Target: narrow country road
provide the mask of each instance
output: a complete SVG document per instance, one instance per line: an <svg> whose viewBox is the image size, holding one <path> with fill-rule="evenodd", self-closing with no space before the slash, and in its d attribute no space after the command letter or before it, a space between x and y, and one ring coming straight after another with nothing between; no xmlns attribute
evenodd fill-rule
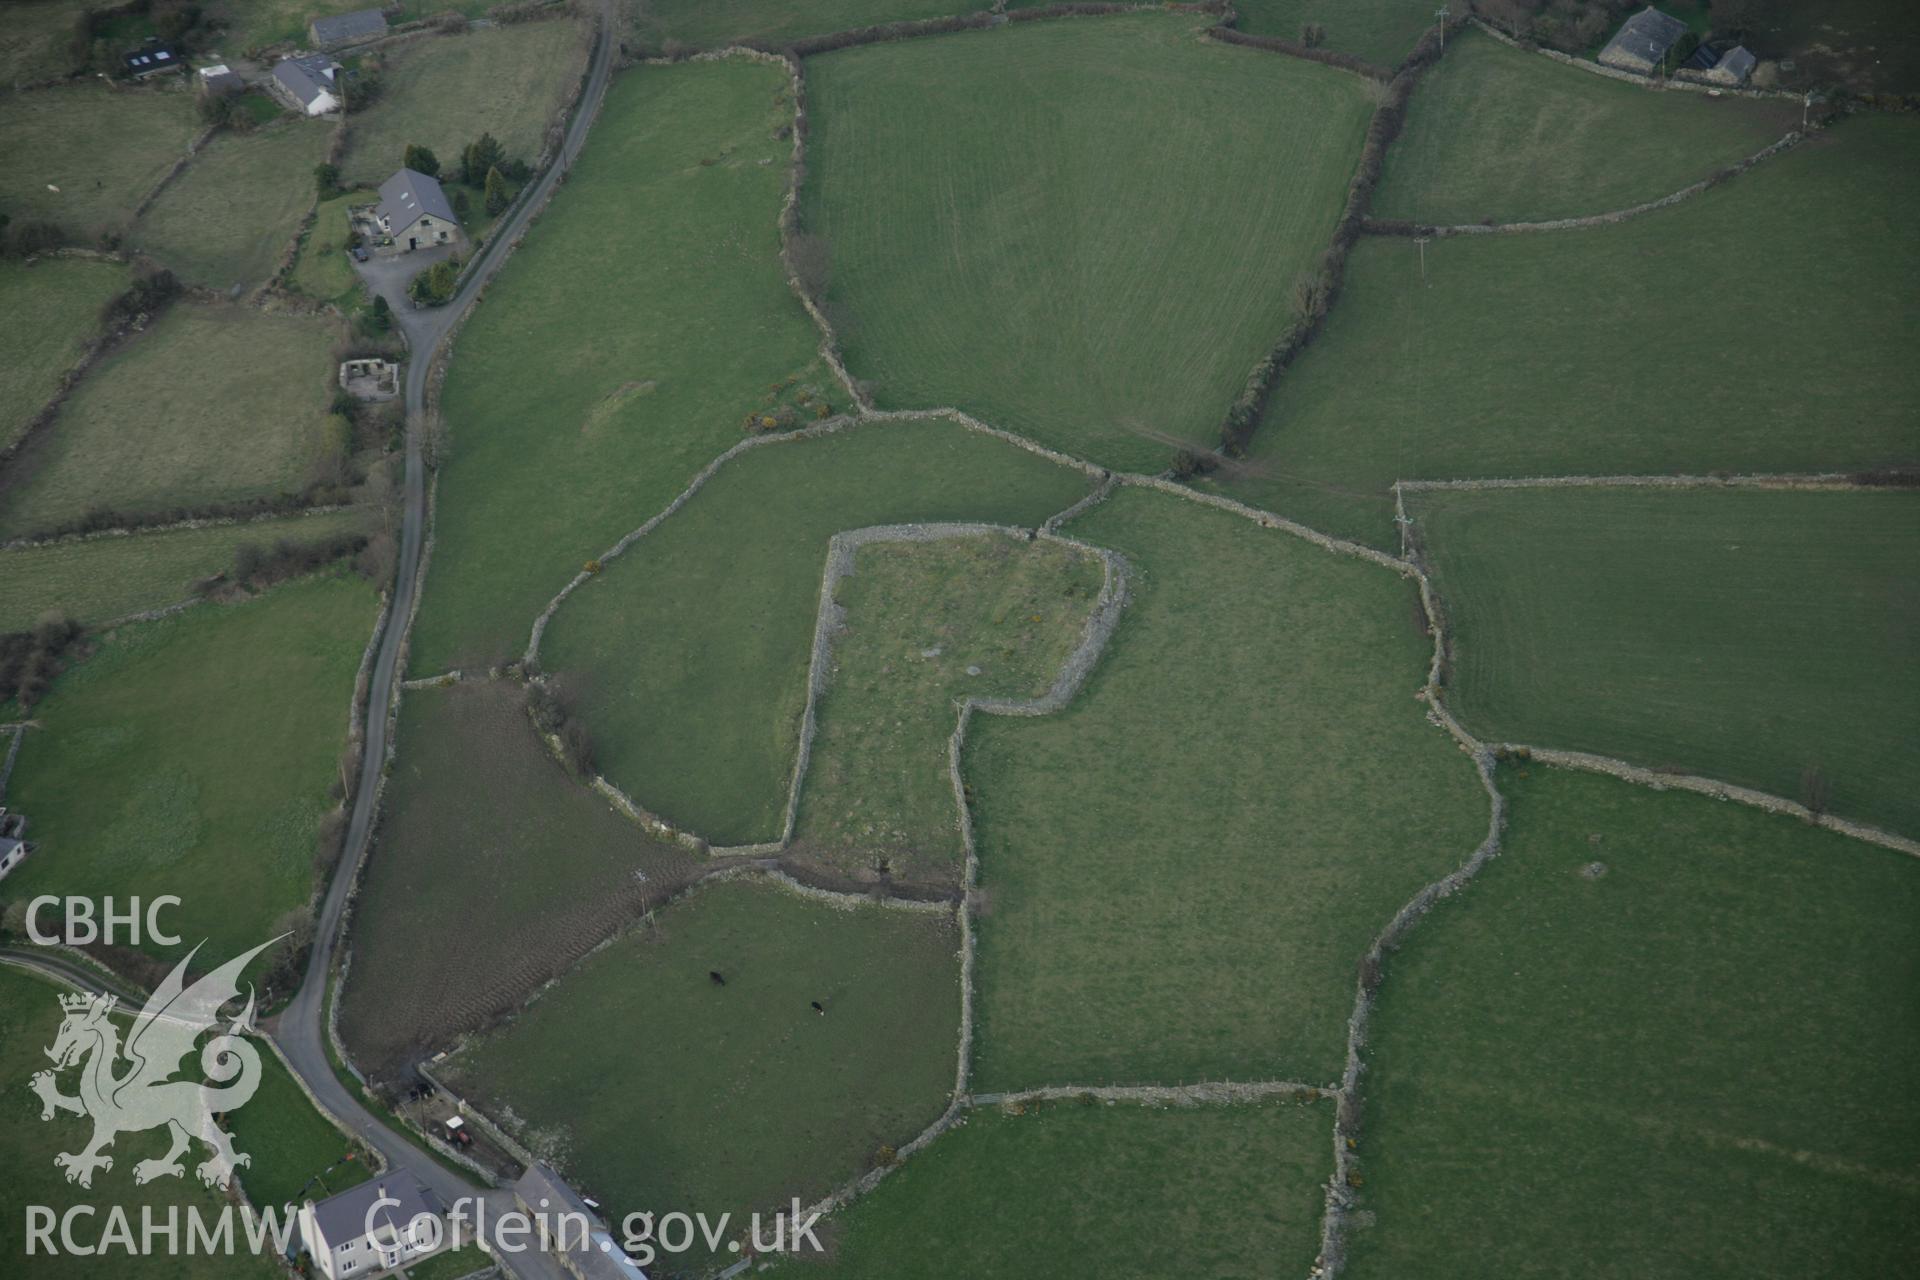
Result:
<svg viewBox="0 0 1920 1280"><path fill-rule="evenodd" d="M512 245L577 156L601 104L610 75L616 38L610 7L603 13L599 38L575 115L568 126L558 156L482 249L457 296L446 307L418 311L388 296L410 350L404 394L409 417L406 444L403 517L396 573L387 625L380 639L369 682L364 756L341 858L325 891L304 983L279 1018L277 1041L291 1066L325 1107L394 1166L407 1170L449 1202L481 1190L455 1176L368 1110L335 1076L327 1054L326 992L348 899L370 841L375 801L388 747L387 716L409 618L419 589L426 516L426 480L422 444L428 375L437 352L460 317L511 252ZM515 1273L532 1280L562 1275L551 1258L530 1252L500 1256ZM487 1195L490 1211L510 1206L510 1195L496 1191Z"/></svg>

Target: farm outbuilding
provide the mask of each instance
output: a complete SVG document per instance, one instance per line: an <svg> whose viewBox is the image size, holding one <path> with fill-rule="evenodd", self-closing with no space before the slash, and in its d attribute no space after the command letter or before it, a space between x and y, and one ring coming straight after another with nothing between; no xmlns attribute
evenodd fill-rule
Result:
<svg viewBox="0 0 1920 1280"><path fill-rule="evenodd" d="M330 49L379 38L388 31L386 15L381 9L374 8L313 19L309 27L310 40L317 48Z"/></svg>
<svg viewBox="0 0 1920 1280"><path fill-rule="evenodd" d="M185 62L173 47L157 39L150 39L137 49L125 53L122 57L123 69L127 75L136 80L143 80L153 76L185 69Z"/></svg>
<svg viewBox="0 0 1920 1280"><path fill-rule="evenodd" d="M1695 57L1688 60L1686 73L1688 78L1733 87L1741 86L1749 79L1757 63L1756 56L1742 46L1736 45L1722 52L1716 51L1706 52L1703 58L1698 50Z"/></svg>
<svg viewBox="0 0 1920 1280"><path fill-rule="evenodd" d="M318 116L338 109L341 104L340 76L342 71L341 65L325 54L305 54L284 59L275 65L271 85L276 94L296 109L309 116Z"/></svg>
<svg viewBox="0 0 1920 1280"><path fill-rule="evenodd" d="M245 89L245 81L225 64L215 64L198 69L197 74L198 87L201 93L209 97L231 96Z"/></svg>
<svg viewBox="0 0 1920 1280"><path fill-rule="evenodd" d="M1668 53L1688 30L1684 22L1650 6L1630 17L1601 51L1597 59L1601 64L1623 70L1647 74L1658 68Z"/></svg>
<svg viewBox="0 0 1920 1280"><path fill-rule="evenodd" d="M27 847L24 841L10 837L0 836L0 878L4 878L26 857Z"/></svg>

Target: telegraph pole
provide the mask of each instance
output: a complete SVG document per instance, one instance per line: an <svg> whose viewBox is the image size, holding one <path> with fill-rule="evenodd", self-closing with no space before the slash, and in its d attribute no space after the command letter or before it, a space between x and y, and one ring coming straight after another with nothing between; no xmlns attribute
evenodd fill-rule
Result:
<svg viewBox="0 0 1920 1280"><path fill-rule="evenodd" d="M1445 24L1450 12L1449 6L1444 5L1436 11L1436 17L1440 38L1440 50L1444 52Z"/></svg>
<svg viewBox="0 0 1920 1280"><path fill-rule="evenodd" d="M1420 265L1421 276L1423 287L1427 287L1427 275L1424 260L1424 249L1429 237L1420 236L1415 238L1415 242L1419 249Z"/></svg>

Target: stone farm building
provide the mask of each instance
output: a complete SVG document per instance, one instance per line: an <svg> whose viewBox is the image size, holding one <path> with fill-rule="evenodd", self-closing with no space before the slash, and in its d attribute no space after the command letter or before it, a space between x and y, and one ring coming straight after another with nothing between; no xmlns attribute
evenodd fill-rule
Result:
<svg viewBox="0 0 1920 1280"><path fill-rule="evenodd" d="M376 39L385 34L389 26L383 10L375 8L312 19L309 28L309 36L312 44L321 49L331 49Z"/></svg>
<svg viewBox="0 0 1920 1280"><path fill-rule="evenodd" d="M318 116L338 109L341 104L340 78L343 68L326 54L305 54L283 59L274 66L272 84L275 92L291 106L309 116Z"/></svg>
<svg viewBox="0 0 1920 1280"><path fill-rule="evenodd" d="M1721 50L1703 43L1681 66L1675 75L1688 79L1714 84L1736 87L1743 85L1750 77L1757 63L1756 56L1742 46L1736 45L1729 49Z"/></svg>
<svg viewBox="0 0 1920 1280"><path fill-rule="evenodd" d="M200 91L207 96L228 96L244 91L245 81L225 64L216 64L198 69L198 83Z"/></svg>
<svg viewBox="0 0 1920 1280"><path fill-rule="evenodd" d="M1687 31L1687 25L1679 19L1663 13L1650 6L1630 17L1601 51L1597 60L1604 65L1641 74L1650 74L1660 67L1667 54Z"/></svg>
<svg viewBox="0 0 1920 1280"><path fill-rule="evenodd" d="M460 227L447 196L437 179L409 168L402 168L380 186L375 218L382 232L399 248L406 250L456 243L460 235Z"/></svg>

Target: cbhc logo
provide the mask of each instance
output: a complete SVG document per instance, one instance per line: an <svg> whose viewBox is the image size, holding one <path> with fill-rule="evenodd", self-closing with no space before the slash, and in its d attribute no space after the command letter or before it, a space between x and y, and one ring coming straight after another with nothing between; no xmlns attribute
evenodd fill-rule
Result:
<svg viewBox="0 0 1920 1280"><path fill-rule="evenodd" d="M97 942L107 945L123 944L137 946L142 944L141 928L144 921L146 941L167 947L181 943L179 935L164 932L158 922L161 908L182 904L178 896L164 895L148 900L143 914L141 899L137 896L129 899L123 911L116 911L114 897L100 899L98 914L94 900L86 897L43 895L29 901L26 919L27 935L36 944L81 946ZM48 934L41 931L39 922L42 909L49 906L64 907L61 932Z"/></svg>

